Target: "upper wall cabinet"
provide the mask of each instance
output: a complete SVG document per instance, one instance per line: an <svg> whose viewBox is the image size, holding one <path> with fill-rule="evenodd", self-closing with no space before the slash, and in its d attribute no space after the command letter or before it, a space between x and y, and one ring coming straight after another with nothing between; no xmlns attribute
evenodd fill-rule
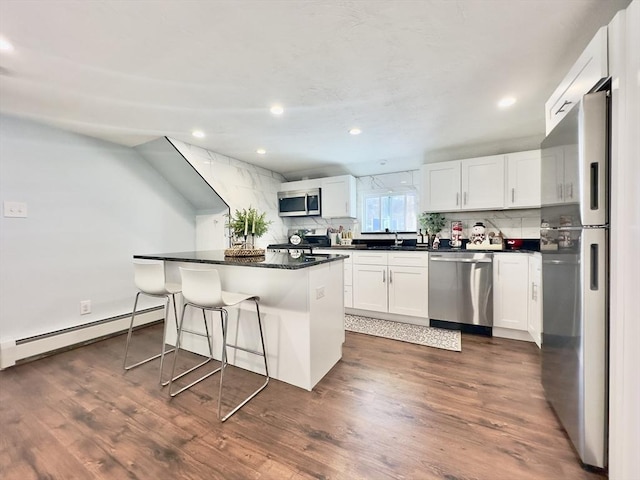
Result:
<svg viewBox="0 0 640 480"><path fill-rule="evenodd" d="M421 170L421 210L426 211L451 211L460 209L461 169L461 161L453 161L422 165Z"/></svg>
<svg viewBox="0 0 640 480"><path fill-rule="evenodd" d="M308 179L304 180L294 181L282 183L279 191L289 191L306 190L312 188L319 188L321 185L321 179Z"/></svg>
<svg viewBox="0 0 640 480"><path fill-rule="evenodd" d="M505 184L504 177L505 159L504 155L491 156L425 165L421 166L421 210L427 211L443 212L461 210L471 210L500 209L504 208L504 198Z"/></svg>
<svg viewBox="0 0 640 480"><path fill-rule="evenodd" d="M350 175L343 175L341 176L302 180L282 183L280 187L280 191L287 191L306 190L312 188L321 188L321 216L324 218L356 218L356 178Z"/></svg>
<svg viewBox="0 0 640 480"><path fill-rule="evenodd" d="M345 217L356 218L356 178L350 175L342 175L344 176L330 177L321 179L321 201L322 203L321 214L323 218L341 218Z"/></svg>
<svg viewBox="0 0 640 480"><path fill-rule="evenodd" d="M607 32L606 26L599 29L597 33L577 61L545 104L546 130L547 135L574 105L579 102L581 97L588 92L602 79L608 77Z"/></svg>
<svg viewBox="0 0 640 480"><path fill-rule="evenodd" d="M506 208L535 208L540 207L541 199L541 192L540 194L541 183L540 179L541 173L541 154L540 150L527 151L514 153L506 155L506 186L504 204Z"/></svg>

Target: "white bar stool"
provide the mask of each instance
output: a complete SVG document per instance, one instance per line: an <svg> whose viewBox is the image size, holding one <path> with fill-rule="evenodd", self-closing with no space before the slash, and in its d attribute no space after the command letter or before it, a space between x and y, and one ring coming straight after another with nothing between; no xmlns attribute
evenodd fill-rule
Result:
<svg viewBox="0 0 640 480"><path fill-rule="evenodd" d="M177 310L175 299L175 294L180 293L182 287L178 284L172 283L167 283L165 279L164 264L160 263L134 263L134 282L139 291L136 295L132 312L130 326L128 332L123 363L123 368L126 371L156 359L160 357L160 376L159 381L163 386L170 382L162 382L164 359L165 354L173 352L173 348L166 350L166 324L169 314L169 304L173 299L173 305L174 317L177 331L178 327ZM131 365L127 365L127 358L132 337L135 316L137 312L138 297L142 294L153 297L162 298L166 298L165 309L165 315L163 321L163 340L161 353L157 354Z"/></svg>
<svg viewBox="0 0 640 480"><path fill-rule="evenodd" d="M222 290L219 273L216 269L204 270L189 269L180 267L182 282L182 293L185 302L178 331L178 339L176 343L176 354L174 358L174 370L180 344L180 340L185 311L188 306L202 310L204 315L206 310L220 312L223 338L221 362L221 367L208 375L221 371L218 404L218 417L223 423L265 388L269 381L269 376L263 332L259 307L259 297L254 295L228 292ZM242 401L223 417L221 415L221 402L223 389L224 371L227 365L227 347L243 351L263 357L265 370L265 381L261 386ZM226 307L237 305L246 300L253 300L256 308L262 351L256 351L236 345L227 344L228 314ZM170 393L172 397L183 391L207 376L174 393ZM170 382L174 381L172 369L172 378Z"/></svg>

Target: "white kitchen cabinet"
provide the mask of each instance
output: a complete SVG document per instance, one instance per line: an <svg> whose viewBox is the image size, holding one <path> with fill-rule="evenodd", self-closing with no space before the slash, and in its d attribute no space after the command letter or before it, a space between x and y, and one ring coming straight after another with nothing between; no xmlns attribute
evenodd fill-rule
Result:
<svg viewBox="0 0 640 480"><path fill-rule="evenodd" d="M463 160L461 164L462 168L462 198L461 209L466 210L489 209L500 209L504 208L504 175L505 155L490 156Z"/></svg>
<svg viewBox="0 0 640 480"><path fill-rule="evenodd" d="M317 179L310 179L295 181L281 183L279 191L290 191L307 190L313 188L321 188L321 179Z"/></svg>
<svg viewBox="0 0 640 480"><path fill-rule="evenodd" d="M462 210L504 209L504 169L505 155L500 155L423 165L421 169L421 210L431 212L442 212Z"/></svg>
<svg viewBox="0 0 640 480"><path fill-rule="evenodd" d="M321 254L337 254L349 257L343 261L344 271L344 306L347 308L353 308L353 265L352 252L342 249L314 249L313 252Z"/></svg>
<svg viewBox="0 0 640 480"><path fill-rule="evenodd" d="M529 268L527 255L515 253L495 253L493 259L493 286L494 314L493 327L517 330L527 332L528 328L528 274Z"/></svg>
<svg viewBox="0 0 640 480"><path fill-rule="evenodd" d="M321 214L323 218L356 218L356 178L350 175L340 176L323 178L321 182L321 199L322 205Z"/></svg>
<svg viewBox="0 0 640 480"><path fill-rule="evenodd" d="M518 152L506 155L506 188L504 194L504 205L508 208L536 208L540 207L541 197L541 154L540 150L534 150L530 151Z"/></svg>
<svg viewBox="0 0 640 480"><path fill-rule="evenodd" d="M545 113L546 133L548 134L575 104L579 102L582 96L589 92L600 80L608 76L608 53L607 26L599 28L597 33L576 62L545 104Z"/></svg>
<svg viewBox="0 0 640 480"><path fill-rule="evenodd" d="M541 258L540 254L529 255L528 262L528 282L529 286L528 303L528 332L538 347L541 347L542 339L542 285Z"/></svg>
<svg viewBox="0 0 640 480"><path fill-rule="evenodd" d="M353 279L353 308L381 312L428 318L428 253L402 251L396 252L354 252Z"/></svg>
<svg viewBox="0 0 640 480"><path fill-rule="evenodd" d="M543 150L541 161L545 177L541 179L541 200L543 205L549 205L567 203L578 203L578 159L578 145L570 145L572 146L556 147Z"/></svg>
<svg viewBox="0 0 640 480"><path fill-rule="evenodd" d="M387 275L387 269L386 265L375 265L359 264L355 263L353 267L353 308L382 312L388 312Z"/></svg>
<svg viewBox="0 0 640 480"><path fill-rule="evenodd" d="M421 210L431 212L442 212L459 210L461 200L460 196L461 182L461 161L453 161L421 165Z"/></svg>

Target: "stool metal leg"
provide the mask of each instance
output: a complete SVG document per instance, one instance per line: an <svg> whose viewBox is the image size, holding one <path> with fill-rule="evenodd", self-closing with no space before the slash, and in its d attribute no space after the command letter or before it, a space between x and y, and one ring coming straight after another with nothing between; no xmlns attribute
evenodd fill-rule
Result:
<svg viewBox="0 0 640 480"><path fill-rule="evenodd" d="M144 292L137 292L134 303L129 330L128 331L124 357L123 364L123 369L126 371L161 357L160 375L162 375L162 366L164 354L171 353L174 349L165 350L164 335L164 329L163 332L163 341L161 354L159 353L148 358L131 365L127 365L127 361L128 353L132 337L134 322L137 311L137 307L139 296ZM169 297L164 295L159 295L158 297L166 298L167 302L165 306L165 317L163 320L163 329L168 317L169 308L168 310Z"/></svg>
<svg viewBox="0 0 640 480"><path fill-rule="evenodd" d="M172 383L197 369L214 360L212 344L212 337L209 331L204 308L186 302L183 307L181 318L178 329L178 335L176 343L174 359L171 373L171 377L169 381L169 393L172 398L198 383L222 370L220 367L202 376L196 380L174 392L172 390ZM187 306L198 308L202 310L209 350L210 354L208 358L191 368L175 376L175 368L180 348L181 339L183 331L184 317ZM187 330L188 333L192 333L204 336L200 333Z"/></svg>
<svg viewBox="0 0 640 480"><path fill-rule="evenodd" d="M228 314L226 309L221 309L221 315L223 315L223 344L222 361L219 391L218 410L218 417L223 423L239 410L265 388L269 382L269 376L263 332L259 307L259 303L257 298L253 298L256 306L257 317L262 348L262 352L252 350L235 345L227 345ZM263 357L265 369L265 382L258 388L223 417L221 417L221 403L223 387L224 370L227 365L227 354L226 350L227 346L239 350Z"/></svg>

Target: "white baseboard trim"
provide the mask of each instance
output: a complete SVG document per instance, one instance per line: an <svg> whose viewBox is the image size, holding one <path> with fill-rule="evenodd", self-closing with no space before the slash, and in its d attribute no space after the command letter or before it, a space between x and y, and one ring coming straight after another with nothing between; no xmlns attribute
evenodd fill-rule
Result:
<svg viewBox="0 0 640 480"><path fill-rule="evenodd" d="M348 314L384 320L410 324L424 326L430 326L429 318L425 317L419 317L383 312L372 311L346 307L344 312Z"/></svg>
<svg viewBox="0 0 640 480"><path fill-rule="evenodd" d="M529 331L524 331L505 328L497 327L492 327L492 335L495 337L532 342L534 342L534 340L528 332Z"/></svg>
<svg viewBox="0 0 640 480"><path fill-rule="evenodd" d="M129 327L132 315L128 314L110 319L94 322L90 324L19 340L7 340L0 343L0 370L10 367L23 360L44 355L76 345L83 344L126 331ZM164 318L164 308L146 310L136 315L135 327L152 323Z"/></svg>

